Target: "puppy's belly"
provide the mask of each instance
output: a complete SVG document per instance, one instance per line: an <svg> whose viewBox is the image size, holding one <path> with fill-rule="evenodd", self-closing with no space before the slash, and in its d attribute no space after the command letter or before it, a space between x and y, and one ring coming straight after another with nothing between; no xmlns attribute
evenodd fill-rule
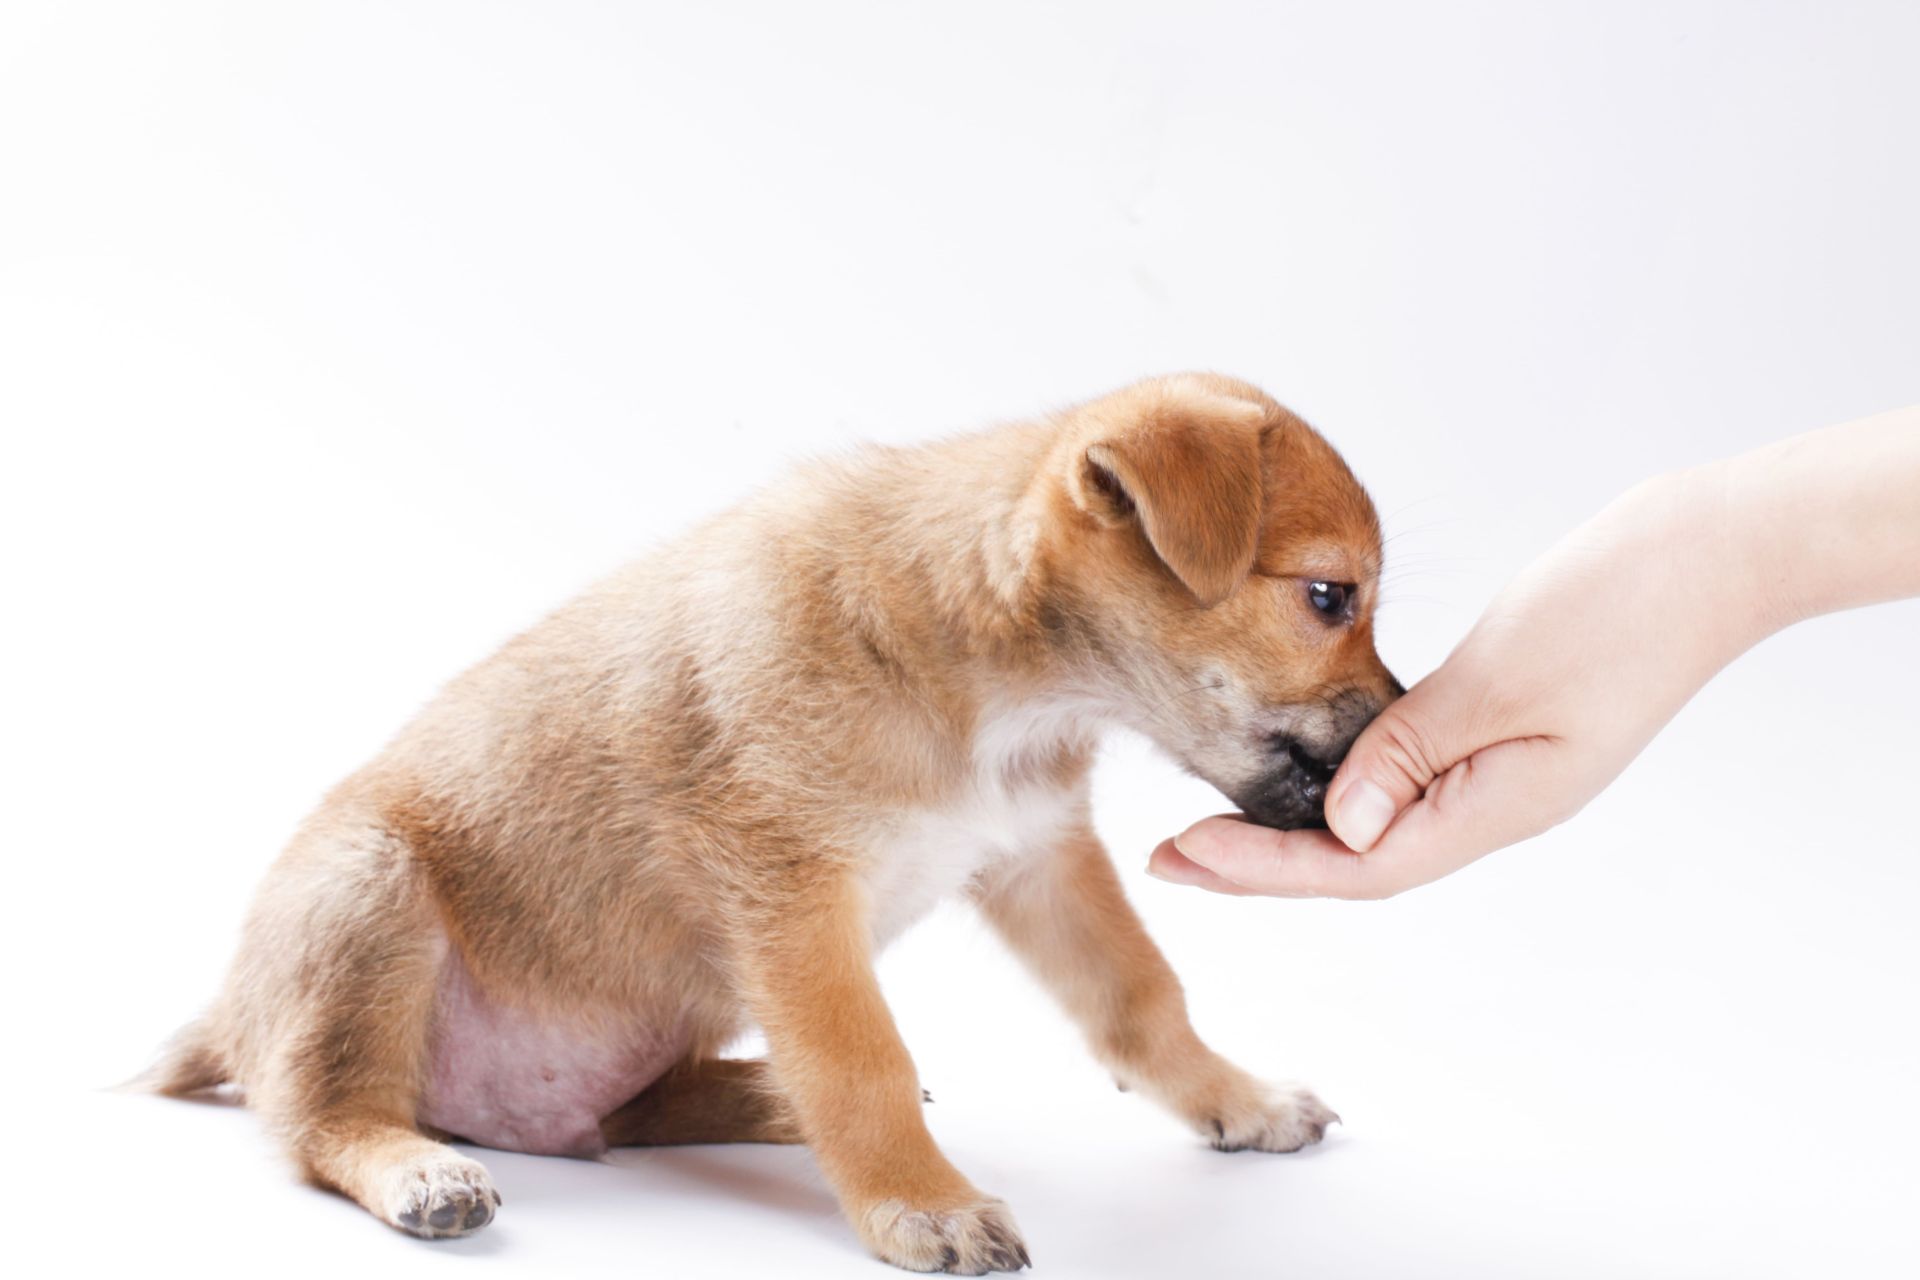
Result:
<svg viewBox="0 0 1920 1280"><path fill-rule="evenodd" d="M450 947L438 989L427 1082L420 1110L421 1121L482 1146L534 1154L593 1157L607 1150L598 1122L655 1081L686 1052L691 1038L681 1025L664 1028L619 1022L549 1020L495 1000L482 991L456 949Z"/></svg>

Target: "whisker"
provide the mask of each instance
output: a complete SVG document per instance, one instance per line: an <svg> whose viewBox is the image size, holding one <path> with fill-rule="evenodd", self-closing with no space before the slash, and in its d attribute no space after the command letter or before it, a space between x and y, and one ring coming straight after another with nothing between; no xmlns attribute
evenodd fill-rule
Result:
<svg viewBox="0 0 1920 1280"><path fill-rule="evenodd" d="M1148 708L1146 714L1150 716L1157 714L1161 709L1183 698L1202 691L1217 690L1224 686L1221 680L1214 680L1183 690L1163 699Z"/></svg>

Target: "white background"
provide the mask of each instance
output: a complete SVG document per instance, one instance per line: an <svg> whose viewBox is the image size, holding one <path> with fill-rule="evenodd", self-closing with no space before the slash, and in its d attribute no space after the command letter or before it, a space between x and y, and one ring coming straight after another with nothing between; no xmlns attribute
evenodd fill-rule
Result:
<svg viewBox="0 0 1920 1280"><path fill-rule="evenodd" d="M452 674L600 573L809 454L864 437L903 442L1069 402L1151 372L1210 366L1256 379L1322 427L1371 487L1394 535L1382 651L1408 680L1434 665L1508 573L1639 477L1920 398L1920 9L1909 3L1490 5L21 4L0 17L0 387L7 995L9 1250L119 1271L175 1262L207 1275L875 1275L803 1151L758 1148L619 1155L612 1166L487 1154L508 1203L495 1227L465 1243L420 1244L293 1180L249 1113L103 1093L213 993L251 887L301 814ZM1301 1157L1221 1156L1103 1078L1044 999L963 912L938 915L886 957L883 978L936 1102L929 1121L960 1167L1011 1202L1047 1278L1911 1275L1920 1139L1915 781L1920 605L1815 621L1743 658L1576 822L1432 888L1379 905L1225 900L1143 877L1150 846L1222 802L1135 741L1115 740L1097 774L1099 823L1213 1042L1254 1070L1311 1081L1348 1122Z"/></svg>

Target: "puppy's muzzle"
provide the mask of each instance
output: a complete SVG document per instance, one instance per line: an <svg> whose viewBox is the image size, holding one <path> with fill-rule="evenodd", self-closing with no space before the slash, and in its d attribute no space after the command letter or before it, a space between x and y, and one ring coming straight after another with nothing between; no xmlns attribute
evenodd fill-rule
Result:
<svg viewBox="0 0 1920 1280"><path fill-rule="evenodd" d="M1280 829L1324 828L1326 791L1348 751L1363 730L1392 699L1405 692L1399 682L1388 675L1385 696L1357 689L1344 690L1330 705L1333 731L1328 742L1315 744L1288 734L1277 734L1267 740L1269 766L1233 799L1255 823Z"/></svg>
<svg viewBox="0 0 1920 1280"><path fill-rule="evenodd" d="M1233 798L1246 815L1260 825L1282 829L1325 827L1324 807L1326 790L1339 766L1340 758L1324 759L1299 741L1285 736L1273 738L1274 763L1270 769L1258 777L1250 787Z"/></svg>

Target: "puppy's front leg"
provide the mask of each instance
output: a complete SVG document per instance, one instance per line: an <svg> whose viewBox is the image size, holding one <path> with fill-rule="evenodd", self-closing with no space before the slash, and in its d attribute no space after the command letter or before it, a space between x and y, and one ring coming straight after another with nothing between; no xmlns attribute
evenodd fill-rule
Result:
<svg viewBox="0 0 1920 1280"><path fill-rule="evenodd" d="M1335 1114L1307 1089L1269 1087L1208 1048L1191 1027L1180 983L1127 901L1109 857L1090 828L1070 835L1048 854L1012 863L978 884L975 898L989 921L1078 1022L1098 1056L1124 1088L1138 1090L1175 1112L1222 1150L1291 1151L1320 1140Z"/></svg>
<svg viewBox="0 0 1920 1280"><path fill-rule="evenodd" d="M774 1073L803 1133L855 1229L877 1256L907 1269L975 1275L1021 1269L1029 1258L1006 1205L976 1189L939 1151L925 1125L918 1077L873 975L868 926L860 895L850 878L790 897L777 911L755 910L735 943L748 1004L766 1034Z"/></svg>

